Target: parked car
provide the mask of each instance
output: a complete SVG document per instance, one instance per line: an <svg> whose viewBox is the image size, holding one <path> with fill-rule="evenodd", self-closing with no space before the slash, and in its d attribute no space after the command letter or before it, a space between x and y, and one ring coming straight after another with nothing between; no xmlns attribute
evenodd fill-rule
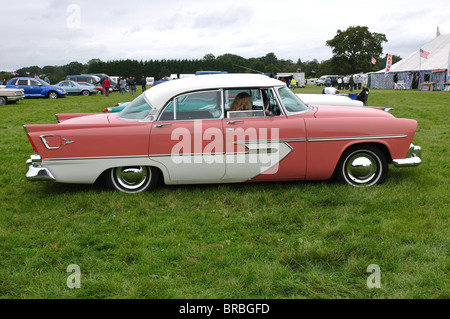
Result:
<svg viewBox="0 0 450 319"><path fill-rule="evenodd" d="M327 78L331 79L330 80L331 86L335 86L337 85L339 76L337 75L324 75L315 81L317 82L315 82L317 86L324 85L326 85Z"/></svg>
<svg viewBox="0 0 450 319"><path fill-rule="evenodd" d="M6 88L23 89L25 97L44 97L53 99L58 98L62 98L66 97L66 91L62 88L58 86L50 85L46 82L42 80L33 78L20 77L18 78L13 78L7 83Z"/></svg>
<svg viewBox="0 0 450 319"><path fill-rule="evenodd" d="M382 183L386 179L389 163L401 168L421 165L421 148L412 144L417 126L416 120L396 118L388 112L364 107L307 106L282 82L263 75L247 74L226 74L192 77L163 83L141 94L118 113L80 114L57 114L58 124L24 125L25 131L36 153L27 161L28 169L26 176L29 181L48 181L91 184L102 177L113 190L133 193L153 189L159 180L169 184L230 183L299 180L325 180L335 176L339 181L355 186L368 186Z"/></svg>
<svg viewBox="0 0 450 319"><path fill-rule="evenodd" d="M364 107L363 101L353 100L347 96L334 95L322 94L296 94L303 102L309 105L322 105L345 106L351 106Z"/></svg>
<svg viewBox="0 0 450 319"><path fill-rule="evenodd" d="M85 85L78 83L74 81L67 80L63 80L56 84L56 85L61 87L64 88L67 93L67 94L71 94L88 96L92 94L97 94L98 92L97 88L95 86L91 85Z"/></svg>
<svg viewBox="0 0 450 319"><path fill-rule="evenodd" d="M0 88L0 105L5 105L9 103L15 103L20 100L24 99L24 90L22 89L14 89L10 88L6 89L5 86L1 85Z"/></svg>
<svg viewBox="0 0 450 319"><path fill-rule="evenodd" d="M103 94L104 89L103 88L102 86L97 84L97 85L85 82L76 82L83 85L86 85L91 86L96 88L97 92L97 94ZM114 91L110 88L109 91L110 93Z"/></svg>
<svg viewBox="0 0 450 319"><path fill-rule="evenodd" d="M121 102L116 104L112 107L105 108L103 111L103 113L116 113L122 111L125 107L125 106L129 104L131 102Z"/></svg>
<svg viewBox="0 0 450 319"><path fill-rule="evenodd" d="M104 76L108 78L110 80L111 84L111 90L116 91L120 90L119 89L118 82L118 77L116 76L112 77L106 74L102 74L104 73L100 74L87 74L92 76L96 76L100 79Z"/></svg>
<svg viewBox="0 0 450 319"><path fill-rule="evenodd" d="M85 75L68 75L66 76L66 80L71 80L79 83L82 82L86 82L94 85L99 82L100 82L101 78L95 75L89 75L83 74Z"/></svg>

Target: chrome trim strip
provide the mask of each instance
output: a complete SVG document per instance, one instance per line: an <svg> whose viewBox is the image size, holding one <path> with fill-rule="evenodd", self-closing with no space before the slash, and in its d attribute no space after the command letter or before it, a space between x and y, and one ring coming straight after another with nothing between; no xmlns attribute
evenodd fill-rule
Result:
<svg viewBox="0 0 450 319"><path fill-rule="evenodd" d="M41 135L40 138L46 148L50 150L57 149L61 148L59 147L61 146L55 147L50 147L47 142L46 139L48 137L52 137L55 135Z"/></svg>
<svg viewBox="0 0 450 319"><path fill-rule="evenodd" d="M115 159L134 158L148 158L152 156L148 155L141 155L139 156L109 156L89 157L84 157L64 158L48 158L44 160L47 161L59 161L78 160L83 160L102 159Z"/></svg>
<svg viewBox="0 0 450 319"><path fill-rule="evenodd" d="M310 142L332 141L356 140L380 139L387 139L404 138L408 136L406 135L381 135L379 136L358 136L342 137L338 137L332 138L334 137L314 138L308 138L307 141Z"/></svg>

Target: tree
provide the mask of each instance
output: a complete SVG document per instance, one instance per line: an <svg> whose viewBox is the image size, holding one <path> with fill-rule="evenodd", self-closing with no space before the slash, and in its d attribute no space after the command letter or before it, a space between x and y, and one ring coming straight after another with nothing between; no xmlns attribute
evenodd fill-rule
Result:
<svg viewBox="0 0 450 319"><path fill-rule="evenodd" d="M85 68L85 66L81 63L75 61L63 66L62 67L66 75L74 75L81 74L82 72Z"/></svg>
<svg viewBox="0 0 450 319"><path fill-rule="evenodd" d="M209 53L207 54L203 57L204 62L205 61L214 61L216 59L214 55L211 53Z"/></svg>
<svg viewBox="0 0 450 319"><path fill-rule="evenodd" d="M353 73L366 72L371 70L371 56L378 60L383 52L382 43L387 41L386 35L369 31L368 27L362 26L350 26L346 31L338 30L336 35L333 39L326 41L326 45L332 48L333 55L332 62L335 69L335 73L348 74Z"/></svg>

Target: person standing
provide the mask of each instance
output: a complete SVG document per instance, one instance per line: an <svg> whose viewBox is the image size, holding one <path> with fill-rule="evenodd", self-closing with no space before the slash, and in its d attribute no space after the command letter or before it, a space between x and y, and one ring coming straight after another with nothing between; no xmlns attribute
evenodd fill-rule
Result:
<svg viewBox="0 0 450 319"><path fill-rule="evenodd" d="M342 82L343 82L341 77L338 77L337 81L338 85L338 90L341 90L342 86Z"/></svg>
<svg viewBox="0 0 450 319"><path fill-rule="evenodd" d="M354 84L355 83L354 80L353 73L350 77L349 81L350 91L351 92L353 92Z"/></svg>
<svg viewBox="0 0 450 319"><path fill-rule="evenodd" d="M125 89L126 91L126 82L124 77L121 77L119 81L119 89L122 94L123 96L124 94Z"/></svg>
<svg viewBox="0 0 450 319"><path fill-rule="evenodd" d="M44 81L50 85L49 73L48 75L47 73L44 79Z"/></svg>
<svg viewBox="0 0 450 319"><path fill-rule="evenodd" d="M140 79L140 83L142 88L142 91L143 93L146 89L146 80L145 76L142 76L141 81Z"/></svg>
<svg viewBox="0 0 450 319"><path fill-rule="evenodd" d="M111 82L110 82L109 78L105 78L103 81L103 86L106 98L107 97L109 96L109 91L111 86Z"/></svg>
<svg viewBox="0 0 450 319"><path fill-rule="evenodd" d="M135 77L132 77L132 88L134 91L135 94L136 92L136 83L137 85Z"/></svg>
<svg viewBox="0 0 450 319"><path fill-rule="evenodd" d="M297 84L295 78L293 77L290 82L290 86L293 91L295 89Z"/></svg>

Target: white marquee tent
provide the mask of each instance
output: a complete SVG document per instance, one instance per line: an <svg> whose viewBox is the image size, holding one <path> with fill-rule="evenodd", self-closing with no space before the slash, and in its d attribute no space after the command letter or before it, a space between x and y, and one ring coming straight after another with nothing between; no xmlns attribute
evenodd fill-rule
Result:
<svg viewBox="0 0 450 319"><path fill-rule="evenodd" d="M450 42L450 34L444 35L438 34L434 39L422 47L413 52L411 55L392 65L390 72L386 74L384 69L374 73L370 73L369 78L369 88L393 88L397 82L398 84L396 87L403 87L407 89L415 89L420 88L420 84L433 82L435 90L443 90L446 82L447 74L449 66ZM430 54L425 58L420 55L420 49Z"/></svg>

